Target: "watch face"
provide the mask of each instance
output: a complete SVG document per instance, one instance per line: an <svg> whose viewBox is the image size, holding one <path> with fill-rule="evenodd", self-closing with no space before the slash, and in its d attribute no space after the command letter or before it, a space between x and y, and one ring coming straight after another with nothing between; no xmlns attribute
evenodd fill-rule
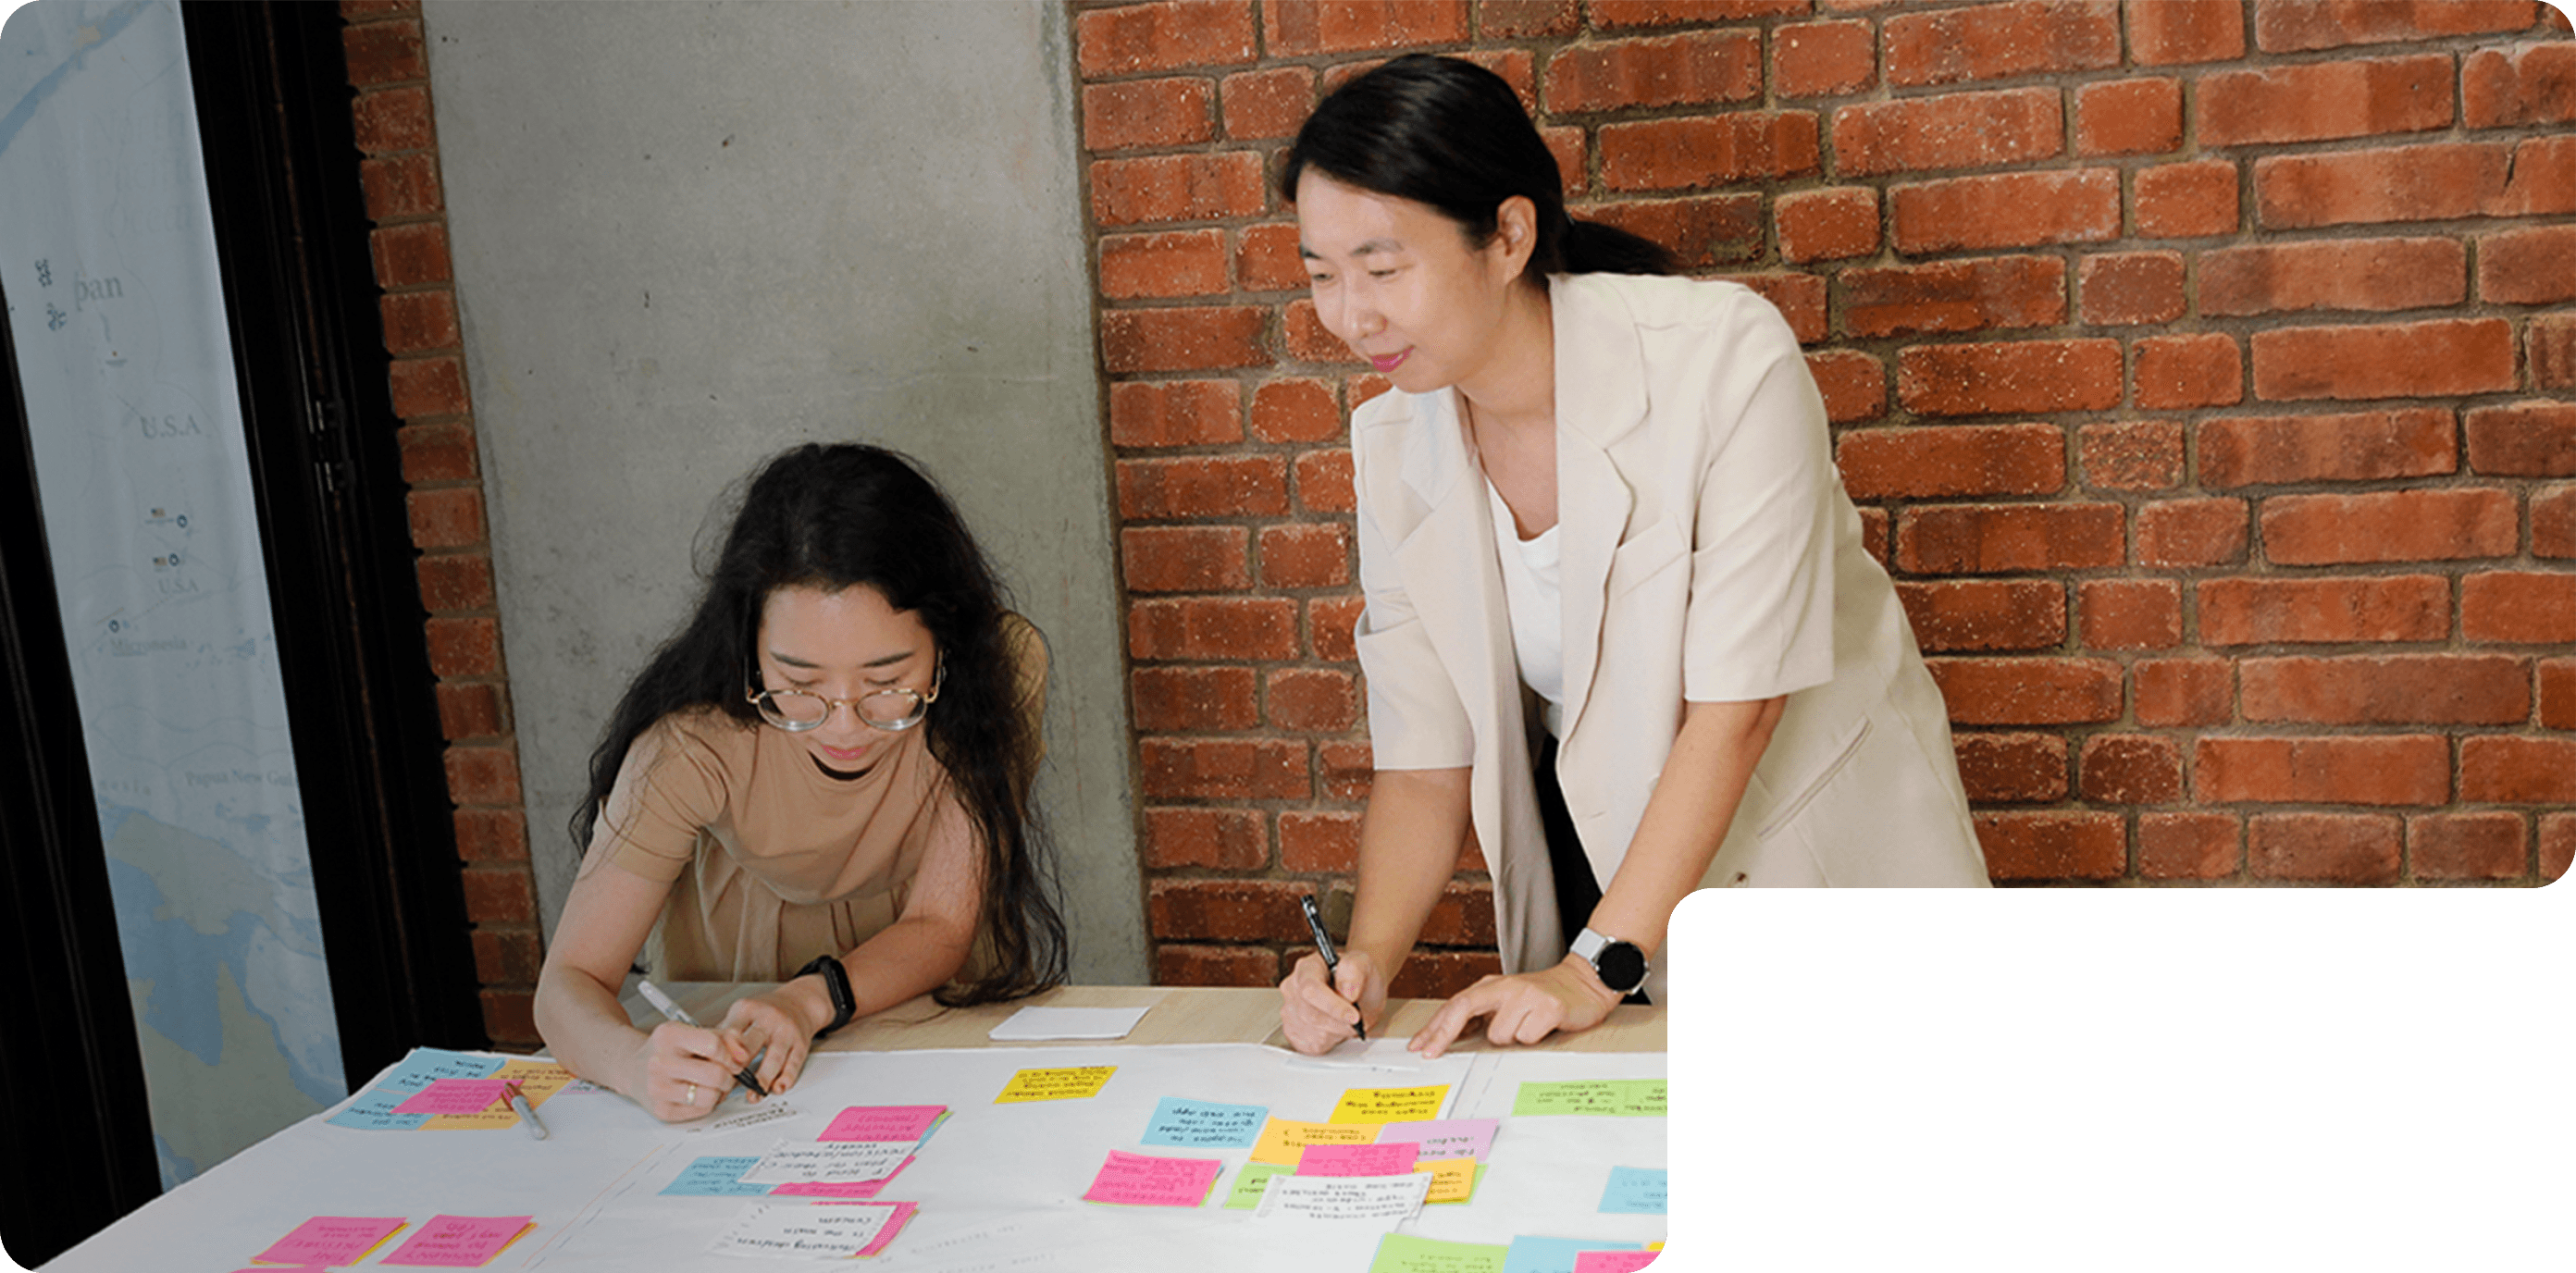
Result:
<svg viewBox="0 0 2576 1273"><path fill-rule="evenodd" d="M1647 977L1647 961L1638 947L1628 942L1615 940L1606 944L1592 959L1593 966L1605 985L1624 994L1635 991Z"/></svg>

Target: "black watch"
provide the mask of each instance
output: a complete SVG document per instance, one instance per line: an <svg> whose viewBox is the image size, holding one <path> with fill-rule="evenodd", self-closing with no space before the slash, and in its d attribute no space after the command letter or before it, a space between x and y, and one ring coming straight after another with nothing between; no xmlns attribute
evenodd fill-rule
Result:
<svg viewBox="0 0 2576 1273"><path fill-rule="evenodd" d="M1572 944L1570 952L1588 962L1606 987L1624 997L1642 988L1648 977L1649 964L1641 949L1633 943L1604 935L1586 926Z"/></svg>
<svg viewBox="0 0 2576 1273"><path fill-rule="evenodd" d="M855 996L844 964L838 956L827 954L816 958L798 971L796 978L816 974L823 976L834 1013L833 1020L813 1037L821 1039L849 1023L856 1014Z"/></svg>

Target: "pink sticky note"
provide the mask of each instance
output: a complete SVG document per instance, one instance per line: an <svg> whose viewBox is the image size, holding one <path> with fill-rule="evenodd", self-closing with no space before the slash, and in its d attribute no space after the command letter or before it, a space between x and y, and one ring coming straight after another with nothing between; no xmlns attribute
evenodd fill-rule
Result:
<svg viewBox="0 0 2576 1273"><path fill-rule="evenodd" d="M486 1263L532 1225L533 1216L473 1217L438 1215L422 1227L410 1240L380 1262L385 1265L401 1265L447 1267L478 1267Z"/></svg>
<svg viewBox="0 0 2576 1273"><path fill-rule="evenodd" d="M1649 1250L1598 1250L1577 1253L1573 1273L1627 1273L1646 1268L1661 1253Z"/></svg>
<svg viewBox="0 0 2576 1273"><path fill-rule="evenodd" d="M506 1098L506 1081L495 1079L441 1079L433 1081L394 1109L393 1113L443 1115L480 1113Z"/></svg>
<svg viewBox="0 0 2576 1273"><path fill-rule="evenodd" d="M917 1203L905 1201L885 1203L828 1203L824 1205L868 1205L888 1208L891 1213L872 1241L857 1252L855 1258L872 1257L882 1252L898 1233L917 1208Z"/></svg>
<svg viewBox="0 0 2576 1273"><path fill-rule="evenodd" d="M883 1178L867 1181L819 1181L784 1184L769 1190L772 1195L817 1197L830 1199L861 1200L874 1199L890 1181L915 1159L909 1156Z"/></svg>
<svg viewBox="0 0 2576 1273"><path fill-rule="evenodd" d="M1419 1157L1424 1160L1472 1156L1481 1161L1487 1156L1499 1125L1499 1118L1476 1118L1414 1121L1384 1124L1376 1143L1415 1142L1421 1146Z"/></svg>
<svg viewBox="0 0 2576 1273"><path fill-rule="evenodd" d="M1153 1157L1112 1150L1083 1200L1124 1205L1197 1207L1206 1199L1223 1162L1219 1160Z"/></svg>
<svg viewBox="0 0 2576 1273"><path fill-rule="evenodd" d="M918 1141L947 1109L944 1105L917 1105L913 1106L846 1107L816 1139L820 1141Z"/></svg>
<svg viewBox="0 0 2576 1273"><path fill-rule="evenodd" d="M407 1222L405 1217L382 1218L324 1217L308 1220L267 1249L251 1257L252 1261L279 1264L353 1265Z"/></svg>
<svg viewBox="0 0 2576 1273"><path fill-rule="evenodd" d="M1391 1144L1333 1145L1309 1145L1304 1148L1295 1174L1305 1176L1398 1176L1410 1174L1414 1169L1420 1148L1419 1144L1399 1142Z"/></svg>
<svg viewBox="0 0 2576 1273"><path fill-rule="evenodd" d="M319 1264L277 1265L271 1264L237 1270L233 1273L326 1273L330 1266Z"/></svg>

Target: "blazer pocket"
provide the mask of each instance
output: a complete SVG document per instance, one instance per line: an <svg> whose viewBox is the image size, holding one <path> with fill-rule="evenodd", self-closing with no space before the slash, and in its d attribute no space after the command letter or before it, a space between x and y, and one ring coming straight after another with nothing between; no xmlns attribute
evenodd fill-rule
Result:
<svg viewBox="0 0 2576 1273"><path fill-rule="evenodd" d="M1618 546L1613 553L1608 578L1607 595L1616 597L1636 588L1687 557L1687 544L1675 521L1663 520Z"/></svg>

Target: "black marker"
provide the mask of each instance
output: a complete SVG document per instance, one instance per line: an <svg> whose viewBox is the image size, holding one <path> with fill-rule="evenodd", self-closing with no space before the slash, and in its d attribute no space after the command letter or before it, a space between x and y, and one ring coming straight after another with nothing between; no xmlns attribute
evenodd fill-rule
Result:
<svg viewBox="0 0 2576 1273"><path fill-rule="evenodd" d="M1305 919L1309 926L1318 952L1326 965L1328 983L1338 967L1338 955L1333 942L1320 916L1314 897L1310 894L1301 898L1301 905ZM1363 1020L1356 1024L1358 1038L1365 1041L1367 1037Z"/></svg>

